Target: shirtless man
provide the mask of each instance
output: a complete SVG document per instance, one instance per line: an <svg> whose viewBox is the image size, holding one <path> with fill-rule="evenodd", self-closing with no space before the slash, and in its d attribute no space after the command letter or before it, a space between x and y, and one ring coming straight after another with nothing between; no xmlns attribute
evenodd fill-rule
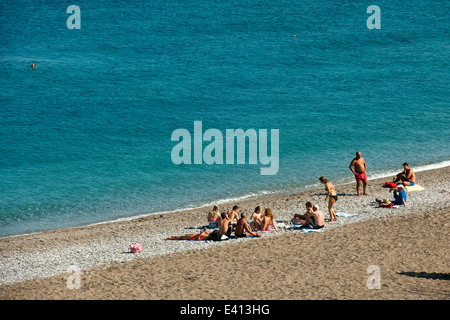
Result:
<svg viewBox="0 0 450 320"><path fill-rule="evenodd" d="M403 163L403 166L404 170L396 175L393 179L393 182L396 183L401 180L403 185L410 186L414 186L415 184L415 175L414 171L410 168L409 167L408 163Z"/></svg>
<svg viewBox="0 0 450 320"><path fill-rule="evenodd" d="M364 195L368 195L366 192L367 182L366 171L367 167L366 163L364 159L361 155L360 151L356 152L356 156L352 161L349 167L349 168L353 173L355 175L356 183L357 196L360 196L360 189L361 181L363 184L363 193Z"/></svg>
<svg viewBox="0 0 450 320"><path fill-rule="evenodd" d="M305 205L307 210L305 214L304 215L298 214L294 214L294 216L292 220L291 221L294 225L297 224L301 224L305 226L308 224L308 220L312 213L312 209L313 207L312 203L308 201Z"/></svg>
<svg viewBox="0 0 450 320"><path fill-rule="evenodd" d="M231 232L232 228L231 226L231 222L228 218L227 214L224 212L222 212L220 221L219 222L219 231L221 235L224 235L229 236Z"/></svg>
<svg viewBox="0 0 450 320"><path fill-rule="evenodd" d="M239 207L240 206L235 205L232 210L228 211L228 219L234 224L236 224L239 219L238 215Z"/></svg>
<svg viewBox="0 0 450 320"><path fill-rule="evenodd" d="M321 211L317 205L313 205L312 212L309 216L309 225L314 229L320 229L324 227L324 224L325 220L323 212Z"/></svg>
<svg viewBox="0 0 450 320"><path fill-rule="evenodd" d="M258 237L260 236L259 233L253 233L250 227L246 221L246 215L245 213L241 213L241 218L237 223L236 225L235 232L236 237L247 237L249 234L253 236Z"/></svg>

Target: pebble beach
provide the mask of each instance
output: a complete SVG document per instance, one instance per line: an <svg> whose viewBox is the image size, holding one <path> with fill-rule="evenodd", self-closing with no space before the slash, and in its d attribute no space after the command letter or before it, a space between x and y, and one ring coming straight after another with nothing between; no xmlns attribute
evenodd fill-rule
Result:
<svg viewBox="0 0 450 320"><path fill-rule="evenodd" d="M0 299L190 299L252 299L448 299L450 295L450 268L448 264L450 219L449 195L450 189L450 167L418 172L416 182L424 190L408 192L407 207L379 208L375 198L392 200L392 194L381 186L392 177L369 180L367 191L370 195L357 197L354 183L335 186L339 198L334 207L339 220L327 223L321 232L305 232L284 227L284 221L290 220L295 213L304 213L306 201L318 204L329 219L324 188L221 205L220 211L229 210L236 203L248 218L256 206L272 209L281 231L275 232L263 232L261 238L233 239L218 242L170 241L164 239L170 236L196 233L207 224L207 212L212 208L203 208L171 213L141 217L135 219L5 238L0 238ZM381 287L377 290L367 289L368 266L377 266L381 274ZM66 283L74 267L81 271L80 288L70 290ZM133 242L141 243L144 252L134 254L129 252L129 245ZM338 216L340 213L355 215L351 217Z"/></svg>

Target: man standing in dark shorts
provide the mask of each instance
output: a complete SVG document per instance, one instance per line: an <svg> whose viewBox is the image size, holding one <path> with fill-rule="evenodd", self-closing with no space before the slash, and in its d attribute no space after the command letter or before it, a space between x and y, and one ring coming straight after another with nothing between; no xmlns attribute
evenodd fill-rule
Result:
<svg viewBox="0 0 450 320"><path fill-rule="evenodd" d="M366 192L367 183L367 179L366 172L367 167L366 163L364 159L361 155L361 152L357 151L356 156L352 161L349 167L355 176L356 181L356 185L357 195L360 196L360 186L362 181L363 187L363 193L364 195L368 195Z"/></svg>

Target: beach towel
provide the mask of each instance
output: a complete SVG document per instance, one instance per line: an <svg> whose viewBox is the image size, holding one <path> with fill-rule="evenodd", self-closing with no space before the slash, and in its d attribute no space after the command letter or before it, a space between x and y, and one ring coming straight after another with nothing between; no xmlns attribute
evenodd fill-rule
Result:
<svg viewBox="0 0 450 320"><path fill-rule="evenodd" d="M298 230L303 233L320 232L321 232L325 229L324 228L318 229L314 229L310 227L305 227L300 223L295 223L289 222L289 225L285 225L285 228L288 228L292 230Z"/></svg>
<svg viewBox="0 0 450 320"><path fill-rule="evenodd" d="M343 217L355 217L359 215L357 214L351 214L342 212L338 212L337 214L336 212L336 216Z"/></svg>
<svg viewBox="0 0 450 320"><path fill-rule="evenodd" d="M406 186L406 190L409 192L416 191L420 191L424 190L424 187L423 187L419 185L415 184L414 186Z"/></svg>
<svg viewBox="0 0 450 320"><path fill-rule="evenodd" d="M321 232L323 232L324 228L320 229L304 228L302 228L301 227L300 232L305 233Z"/></svg>

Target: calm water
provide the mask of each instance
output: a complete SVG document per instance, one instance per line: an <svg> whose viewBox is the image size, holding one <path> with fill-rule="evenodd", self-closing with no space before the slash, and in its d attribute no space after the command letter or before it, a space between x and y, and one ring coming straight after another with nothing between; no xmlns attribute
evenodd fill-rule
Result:
<svg viewBox="0 0 450 320"><path fill-rule="evenodd" d="M144 214L212 204L222 200L296 191L317 186L319 176L324 175L335 183L353 181L348 166L358 149L369 164L369 178L400 170L405 160L414 168L429 164L438 164L450 160L449 135L449 42L449 1L377 1L381 11L381 30L369 30L366 26L368 4L350 1L143 1L76 1L81 10L81 30L69 30L66 25L68 4L52 1L17 1L0 3L1 42L0 97L0 236L4 236L87 224ZM260 172L261 164L253 165L175 165L171 158L172 148L178 143L170 141L174 129L183 128L193 133L194 121L202 121L204 130L215 128L225 133L226 129L279 129L279 170L276 175L262 176ZM39 66L35 71L29 68L33 61Z"/></svg>

